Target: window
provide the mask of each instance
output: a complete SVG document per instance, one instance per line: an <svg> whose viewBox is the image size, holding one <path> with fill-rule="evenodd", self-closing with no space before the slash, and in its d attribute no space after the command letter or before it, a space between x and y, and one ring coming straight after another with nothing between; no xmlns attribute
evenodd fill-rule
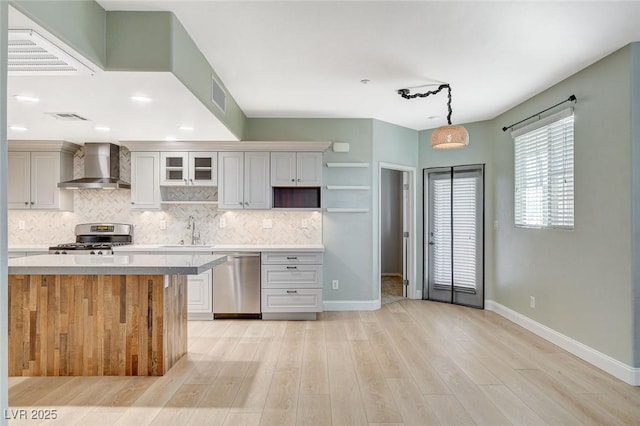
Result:
<svg viewBox="0 0 640 426"><path fill-rule="evenodd" d="M573 229L574 223L574 118L573 109L569 109L512 132L515 142L515 225L524 227Z"/></svg>

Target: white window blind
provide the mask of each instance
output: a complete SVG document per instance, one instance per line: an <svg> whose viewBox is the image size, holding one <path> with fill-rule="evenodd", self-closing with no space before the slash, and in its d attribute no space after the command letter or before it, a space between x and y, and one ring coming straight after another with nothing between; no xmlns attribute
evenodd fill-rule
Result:
<svg viewBox="0 0 640 426"><path fill-rule="evenodd" d="M521 128L511 134L515 140L515 225L525 227L573 229L574 223L574 117L572 109L568 109L531 125Z"/></svg>
<svg viewBox="0 0 640 426"><path fill-rule="evenodd" d="M451 203L451 183L450 174L445 174L446 178L434 180L433 189L433 236L434 250L433 254L434 284L438 287L451 286L451 241L453 228L453 251L454 255L453 270L453 277L455 288L472 291L476 289L477 274L476 267L478 217L477 216L478 204L477 195L479 180L477 176L459 176L454 173L453 186L453 203ZM451 208L453 204L453 227L451 225Z"/></svg>

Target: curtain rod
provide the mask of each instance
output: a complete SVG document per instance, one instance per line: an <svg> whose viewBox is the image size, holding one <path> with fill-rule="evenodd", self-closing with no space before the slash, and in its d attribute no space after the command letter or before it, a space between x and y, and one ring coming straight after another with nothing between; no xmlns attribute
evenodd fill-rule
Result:
<svg viewBox="0 0 640 426"><path fill-rule="evenodd" d="M573 94L571 95L570 95L568 99L562 101L550 107L532 115L520 121L509 126L505 127L502 128L503 132L505 132L513 127L541 114L554 108L564 103L574 101L572 102L577 102L577 97Z"/></svg>

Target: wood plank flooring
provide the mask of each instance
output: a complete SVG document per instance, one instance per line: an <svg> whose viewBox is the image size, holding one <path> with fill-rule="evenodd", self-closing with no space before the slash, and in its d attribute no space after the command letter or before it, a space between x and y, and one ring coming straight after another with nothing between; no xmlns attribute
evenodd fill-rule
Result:
<svg viewBox="0 0 640 426"><path fill-rule="evenodd" d="M640 388L629 386L492 312L423 301L403 300L373 312L324 312L317 321L214 321L189 323L189 352L164 377L9 377L9 401L11 410L56 409L57 420L10 420L10 425L47 423L70 425L341 425L469 425L640 424Z"/></svg>

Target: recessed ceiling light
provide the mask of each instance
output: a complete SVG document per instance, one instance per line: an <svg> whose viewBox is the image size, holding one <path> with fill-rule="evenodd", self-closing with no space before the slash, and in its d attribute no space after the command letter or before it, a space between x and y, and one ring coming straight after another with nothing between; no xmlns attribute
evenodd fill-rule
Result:
<svg viewBox="0 0 640 426"><path fill-rule="evenodd" d="M35 103L39 102L40 99L39 98L35 96L25 95L15 95L14 98L19 101L25 103Z"/></svg>
<svg viewBox="0 0 640 426"><path fill-rule="evenodd" d="M192 126L188 126L184 125L179 127L179 130L184 131L193 131L194 129Z"/></svg>
<svg viewBox="0 0 640 426"><path fill-rule="evenodd" d="M110 127L106 126L96 126L95 125L94 130L102 132L106 132L110 131Z"/></svg>
<svg viewBox="0 0 640 426"><path fill-rule="evenodd" d="M428 116L430 117L426 117L430 120L436 120L442 118L439 116Z"/></svg>
<svg viewBox="0 0 640 426"><path fill-rule="evenodd" d="M8 127L10 128L9 129L13 131L23 132L28 130L28 128L24 126L18 125L12 125Z"/></svg>
<svg viewBox="0 0 640 426"><path fill-rule="evenodd" d="M144 103L148 103L152 101L152 99L146 96L138 95L133 95L135 96L131 96L130 99L135 102Z"/></svg>
<svg viewBox="0 0 640 426"><path fill-rule="evenodd" d="M165 141L170 142L177 141L177 138L174 136L167 136L166 138L165 136Z"/></svg>

